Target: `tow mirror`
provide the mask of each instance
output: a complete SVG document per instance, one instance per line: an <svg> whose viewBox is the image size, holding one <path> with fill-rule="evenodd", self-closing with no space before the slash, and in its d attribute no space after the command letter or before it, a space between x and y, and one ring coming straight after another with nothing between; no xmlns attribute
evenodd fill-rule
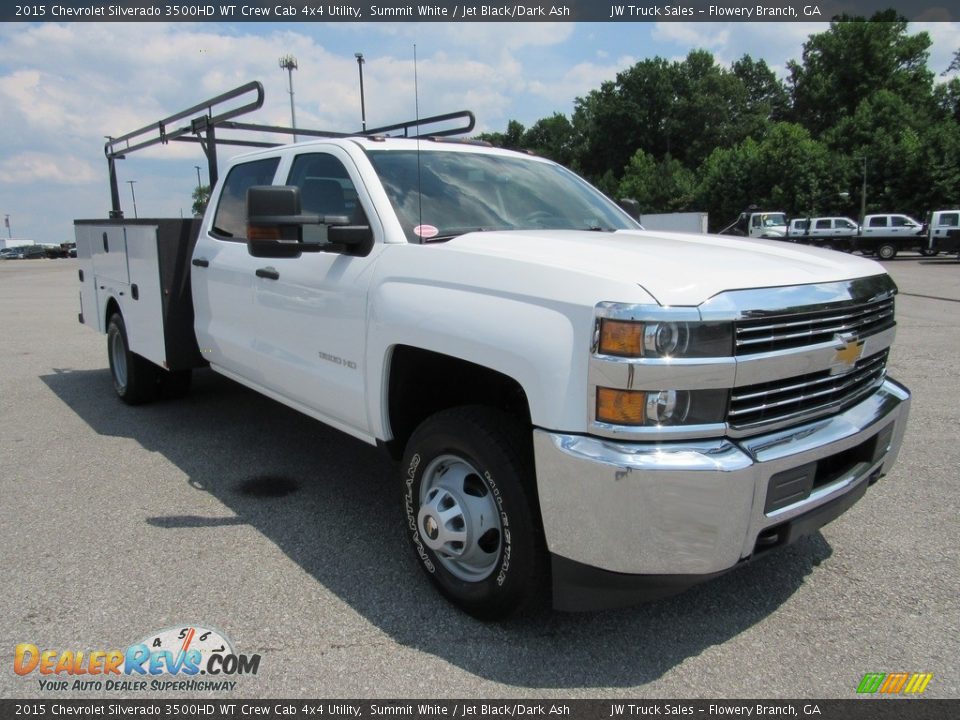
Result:
<svg viewBox="0 0 960 720"><path fill-rule="evenodd" d="M302 214L299 188L295 186L253 186L247 190L247 224L248 252L255 257L282 258L298 257L302 252L332 252L365 256L371 251L373 244L373 234L369 225L350 225L350 218L344 215L320 215Z"/></svg>
<svg viewBox="0 0 960 720"><path fill-rule="evenodd" d="M284 258L298 257L302 251L301 243L302 227L298 221L301 206L299 188L292 186L253 186L247 190L247 239L248 251L253 257Z"/></svg>

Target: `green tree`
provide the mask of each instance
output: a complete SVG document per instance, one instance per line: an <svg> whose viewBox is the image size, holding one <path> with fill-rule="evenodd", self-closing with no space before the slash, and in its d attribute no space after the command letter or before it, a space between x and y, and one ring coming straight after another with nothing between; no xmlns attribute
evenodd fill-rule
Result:
<svg viewBox="0 0 960 720"><path fill-rule="evenodd" d="M194 188L192 195L193 202L192 207L192 211L194 215L202 215L205 211L209 200L211 189L210 185L201 185Z"/></svg>
<svg viewBox="0 0 960 720"><path fill-rule="evenodd" d="M859 197L862 178L862 157L867 157L867 186L868 212L900 211L921 214L927 201L923 200L929 181L929 172L933 169L925 163L924 139L928 132L929 120L897 94L886 90L879 90L861 102L852 116L841 119L824 137L837 153L849 156L848 166L857 170L851 178L849 191Z"/></svg>
<svg viewBox="0 0 960 720"><path fill-rule="evenodd" d="M926 31L909 36L907 21L892 10L877 13L869 20L841 16L831 23L829 30L814 35L803 45L802 63L788 62L793 100L793 117L817 136L835 126L842 118L853 114L859 104L881 89L893 92L923 112L931 108L933 73L926 67L931 40Z"/></svg>
<svg viewBox="0 0 960 720"><path fill-rule="evenodd" d="M746 93L747 108L750 114L760 120L780 121L786 118L790 109L790 98L787 89L762 58L756 61L748 54L733 63L731 70L743 85Z"/></svg>
<svg viewBox="0 0 960 720"><path fill-rule="evenodd" d="M689 168L696 167L715 147L735 144L763 126L771 109L761 104L752 105L747 87L737 74L718 65L710 52L694 49L683 61L671 62L659 57L644 60L617 75L615 82L607 82L584 97L576 98L572 123L575 137L574 157L579 167L589 176L595 178L610 170L619 178L636 151L641 150L660 161L668 155ZM754 92L762 95L765 82L771 79L762 74L766 66L751 61L740 69L745 74L753 73ZM775 84L765 90L775 95Z"/></svg>
<svg viewBox="0 0 960 720"><path fill-rule="evenodd" d="M943 117L952 118L955 122L960 123L960 79L954 78L947 82L937 85L934 91L935 102L940 110Z"/></svg>
<svg viewBox="0 0 960 720"><path fill-rule="evenodd" d="M685 167L677 160L668 156L658 162L648 153L638 149L628 164L619 185L618 197L634 199L638 201L641 213L653 213L676 212L692 209L696 185L694 173Z"/></svg>
<svg viewBox="0 0 960 720"><path fill-rule="evenodd" d="M960 49L955 51L954 56L950 64L946 70L941 75L946 75L954 71L960 71Z"/></svg>
<svg viewBox="0 0 960 720"><path fill-rule="evenodd" d="M573 160L573 126L566 116L560 113L539 120L524 133L521 140L522 147L564 165L571 165Z"/></svg>
<svg viewBox="0 0 960 720"><path fill-rule="evenodd" d="M930 127L923 138L921 163L928 173L926 181L922 188L926 203L922 206L922 210L932 210L950 207L954 208L960 206L960 122L952 120L945 120Z"/></svg>
<svg viewBox="0 0 960 720"><path fill-rule="evenodd" d="M489 142L496 147L512 149L523 149L523 138L525 131L523 124L516 120L509 120L505 133L494 132L492 133L483 133L477 136L477 138Z"/></svg>
<svg viewBox="0 0 960 720"><path fill-rule="evenodd" d="M766 210L782 211L794 217L844 211L850 201L841 196L848 184L849 168L834 155L825 144L812 138L807 130L796 124L782 122L772 125L769 133L759 142L750 138L731 148L717 148L697 170L700 181L695 200L697 205L708 209L711 215L711 226L718 230L735 219L738 214L751 204Z"/></svg>

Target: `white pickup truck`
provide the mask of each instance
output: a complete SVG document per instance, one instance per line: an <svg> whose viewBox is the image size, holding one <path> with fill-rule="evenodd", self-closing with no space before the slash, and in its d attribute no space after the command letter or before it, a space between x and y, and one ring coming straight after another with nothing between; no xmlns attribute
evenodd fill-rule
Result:
<svg viewBox="0 0 960 720"><path fill-rule="evenodd" d="M851 507L894 464L904 433L911 395L885 373L894 332L894 284L881 266L868 259L769 241L644 231L611 201L571 172L548 160L447 138L395 138L372 131L261 149L229 161L201 221L123 220L117 204L110 220L77 220L82 322L104 334L116 393L131 404L187 388L191 368L202 365L386 451L399 461L395 488L412 551L443 596L480 618L502 618L551 592L554 607L570 610L613 607L682 590L813 532ZM137 144L121 138L107 143L108 160ZM166 124L160 132L168 141L179 131Z"/></svg>

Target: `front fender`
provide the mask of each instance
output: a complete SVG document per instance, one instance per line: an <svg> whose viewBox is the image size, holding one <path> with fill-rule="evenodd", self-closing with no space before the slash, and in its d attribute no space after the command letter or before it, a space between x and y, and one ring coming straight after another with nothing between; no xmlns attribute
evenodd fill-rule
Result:
<svg viewBox="0 0 960 720"><path fill-rule="evenodd" d="M587 369L593 321L593 308L572 307L524 296L498 295L467 287L430 285L388 280L374 290L370 298L368 358L381 361L367 363L368 411L376 437L392 439L388 415L389 359L394 347L405 345L465 360L501 373L515 380L526 394L534 426L580 430L585 427Z"/></svg>

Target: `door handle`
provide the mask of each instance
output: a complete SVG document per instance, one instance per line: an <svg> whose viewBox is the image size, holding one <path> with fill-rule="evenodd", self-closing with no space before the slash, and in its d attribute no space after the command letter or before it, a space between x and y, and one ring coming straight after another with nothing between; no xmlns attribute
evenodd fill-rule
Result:
<svg viewBox="0 0 960 720"><path fill-rule="evenodd" d="M265 268L258 268L255 272L256 276L262 278L274 280L279 280L279 272L272 267L267 267Z"/></svg>
<svg viewBox="0 0 960 720"><path fill-rule="evenodd" d="M192 261L192 265L197 267L201 267L205 268L209 266L209 261L204 258L194 258Z"/></svg>

